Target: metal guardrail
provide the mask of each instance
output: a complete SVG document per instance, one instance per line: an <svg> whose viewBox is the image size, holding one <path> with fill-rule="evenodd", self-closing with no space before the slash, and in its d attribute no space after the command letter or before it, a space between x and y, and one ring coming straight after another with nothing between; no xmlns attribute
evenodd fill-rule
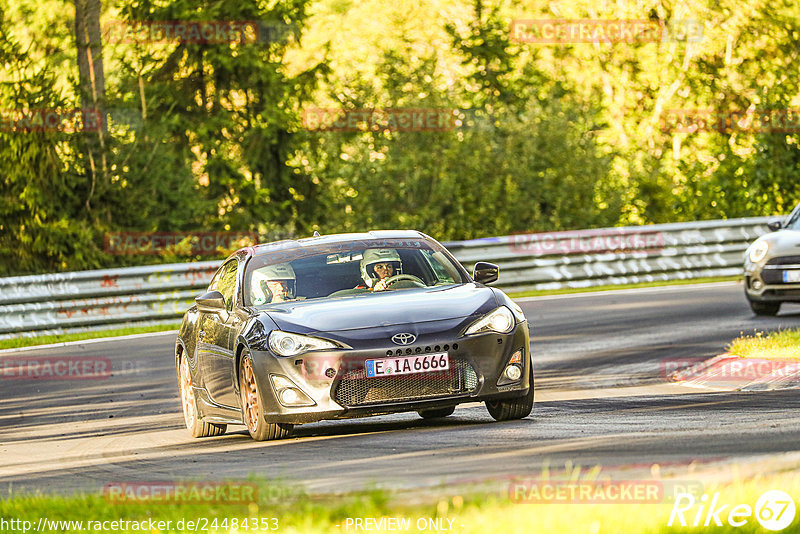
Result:
<svg viewBox="0 0 800 534"><path fill-rule="evenodd" d="M511 292L568 288L586 288L595 286L737 275L741 273L744 252L750 242L767 232L767 217L538 234L520 234L444 244L469 270L479 259L500 264L501 276L497 286ZM208 284L220 261L203 262L0 278L0 339L137 325L175 323L192 304L193 300Z"/></svg>
<svg viewBox="0 0 800 534"><path fill-rule="evenodd" d="M183 313L194 303L194 299L208 284L221 261L173 264L101 270L0 278L0 339L22 336L53 334L137 325L161 324L178 322Z"/></svg>
<svg viewBox="0 0 800 534"><path fill-rule="evenodd" d="M597 286L714 277L735 276L742 273L745 251L751 242L769 231L766 225L770 217L628 227L543 234L523 234L447 243L448 249L469 269L478 260L492 261L500 266L499 287L512 292L569 288L587 288Z"/></svg>

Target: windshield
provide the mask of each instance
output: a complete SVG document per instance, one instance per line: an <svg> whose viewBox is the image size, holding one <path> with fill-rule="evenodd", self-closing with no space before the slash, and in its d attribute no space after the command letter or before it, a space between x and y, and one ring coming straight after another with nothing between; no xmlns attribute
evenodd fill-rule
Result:
<svg viewBox="0 0 800 534"><path fill-rule="evenodd" d="M435 243L420 239L378 239L287 248L261 253L251 259L246 267L244 290L246 304L254 306L309 299L321 299L363 294L364 295L417 288L453 285L468 282L463 269L451 260L442 247Z"/></svg>
<svg viewBox="0 0 800 534"><path fill-rule="evenodd" d="M787 229L800 230L800 205L798 205L792 213L787 220L786 227Z"/></svg>

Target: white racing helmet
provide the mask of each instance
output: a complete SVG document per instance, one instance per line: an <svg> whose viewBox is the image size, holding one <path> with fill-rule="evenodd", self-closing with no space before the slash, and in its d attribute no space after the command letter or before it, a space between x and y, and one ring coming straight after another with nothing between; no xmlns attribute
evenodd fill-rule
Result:
<svg viewBox="0 0 800 534"><path fill-rule="evenodd" d="M368 249L364 251L360 264L362 278L367 288L372 288L380 278L374 269L374 264L379 263L391 263L394 268L394 275L402 274L402 262L400 257L396 250L392 249Z"/></svg>
<svg viewBox="0 0 800 534"><path fill-rule="evenodd" d="M296 276L292 267L287 263L282 263L264 267L253 272L251 283L252 291L254 295L254 304L268 303L272 301L273 295L267 284L268 281L288 281L287 297L294 300L296 292Z"/></svg>

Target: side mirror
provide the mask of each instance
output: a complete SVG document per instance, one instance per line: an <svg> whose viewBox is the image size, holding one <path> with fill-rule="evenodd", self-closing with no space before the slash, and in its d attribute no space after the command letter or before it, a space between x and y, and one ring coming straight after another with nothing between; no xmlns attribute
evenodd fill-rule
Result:
<svg viewBox="0 0 800 534"><path fill-rule="evenodd" d="M195 301L199 310L203 312L214 313L220 314L222 312L227 312L224 296L220 292L215 290L206 293L196 298Z"/></svg>
<svg viewBox="0 0 800 534"><path fill-rule="evenodd" d="M773 232L780 230L783 226L783 222L782 219L772 219L767 224L768 229Z"/></svg>
<svg viewBox="0 0 800 534"><path fill-rule="evenodd" d="M477 262L474 267L473 274L473 278L475 282L483 284L489 284L496 281L499 276L499 267L494 264L486 262Z"/></svg>

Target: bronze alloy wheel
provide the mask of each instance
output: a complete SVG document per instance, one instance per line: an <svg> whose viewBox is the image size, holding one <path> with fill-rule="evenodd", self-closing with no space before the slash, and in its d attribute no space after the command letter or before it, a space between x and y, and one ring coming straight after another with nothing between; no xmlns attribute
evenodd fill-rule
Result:
<svg viewBox="0 0 800 534"><path fill-rule="evenodd" d="M288 437L291 433L293 425L280 423L268 423L264 416L265 411L259 389L259 383L257 379L252 357L249 352L244 352L240 367L240 388L243 420L252 438L257 441L275 440Z"/></svg>
<svg viewBox="0 0 800 534"><path fill-rule="evenodd" d="M187 428L191 430L193 428L195 420L195 401L192 386L191 376L188 363L188 358L181 358L180 371L180 389L185 423Z"/></svg>
<svg viewBox="0 0 800 534"><path fill-rule="evenodd" d="M190 369L187 357L183 356L180 358L179 371L179 386L184 417L185 424L193 437L203 437L216 436L224 434L227 428L227 424L222 424L208 423L201 421L198 415Z"/></svg>
<svg viewBox="0 0 800 534"><path fill-rule="evenodd" d="M250 358L245 356L242 367L242 378L241 389L242 401L245 423L252 435L257 430L259 419L259 396L255 376Z"/></svg>

